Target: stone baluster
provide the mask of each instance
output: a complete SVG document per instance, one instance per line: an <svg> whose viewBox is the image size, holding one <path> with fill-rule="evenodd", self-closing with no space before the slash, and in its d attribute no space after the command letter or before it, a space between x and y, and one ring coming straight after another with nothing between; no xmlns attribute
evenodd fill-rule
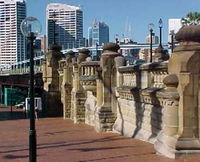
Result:
<svg viewBox="0 0 200 162"><path fill-rule="evenodd" d="M200 26L185 26L176 34L176 38L181 44L175 48L174 52L169 60L168 69L169 74L172 75L172 74L177 76L178 84L177 91L180 97L178 104L178 112L174 109L168 110L164 116L170 115L171 117L166 122L174 121L174 129L171 128L161 133L155 146L156 150L160 153L166 156L173 158L185 157L193 155L200 155L200 131L199 127L200 119L199 111L200 103L199 105L200 91L199 81L200 75ZM177 122L178 128L176 128L176 120Z"/></svg>

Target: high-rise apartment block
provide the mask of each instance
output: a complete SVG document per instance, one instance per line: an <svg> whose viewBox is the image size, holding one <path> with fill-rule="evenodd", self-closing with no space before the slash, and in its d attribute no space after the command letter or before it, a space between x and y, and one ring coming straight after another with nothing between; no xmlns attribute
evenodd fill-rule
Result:
<svg viewBox="0 0 200 162"><path fill-rule="evenodd" d="M47 42L48 46L54 43L54 39L56 44L61 46L63 48L61 49L73 48L82 46L83 40L83 13L80 7L68 5L67 4L55 3L49 3L46 10L47 16L46 18L47 22Z"/></svg>
<svg viewBox="0 0 200 162"><path fill-rule="evenodd" d="M0 0L0 66L5 66L15 62L22 61L26 59L25 43L25 39L22 33L21 32L20 27L22 20L26 18L26 4L25 0Z"/></svg>
<svg viewBox="0 0 200 162"><path fill-rule="evenodd" d="M99 22L95 20L94 21L91 27L88 28L88 34L89 46L103 45L101 44L105 43L109 42L109 26L104 22Z"/></svg>

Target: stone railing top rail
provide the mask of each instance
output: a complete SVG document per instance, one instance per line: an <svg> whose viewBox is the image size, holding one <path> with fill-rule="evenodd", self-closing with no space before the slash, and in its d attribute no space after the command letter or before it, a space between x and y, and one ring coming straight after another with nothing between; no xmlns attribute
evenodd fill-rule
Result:
<svg viewBox="0 0 200 162"><path fill-rule="evenodd" d="M85 61L80 64L83 66L96 66L100 65L100 61Z"/></svg>
<svg viewBox="0 0 200 162"><path fill-rule="evenodd" d="M151 71L153 70L157 71L155 70L162 70L167 71L168 63L168 61L163 61L165 62L160 62L148 63L140 65L136 65L124 66L118 68L118 71L121 73L131 72L135 72L141 70Z"/></svg>

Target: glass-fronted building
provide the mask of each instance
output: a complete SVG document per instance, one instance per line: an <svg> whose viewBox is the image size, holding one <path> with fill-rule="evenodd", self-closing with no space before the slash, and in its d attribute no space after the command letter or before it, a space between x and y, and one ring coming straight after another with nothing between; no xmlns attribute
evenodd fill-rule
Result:
<svg viewBox="0 0 200 162"><path fill-rule="evenodd" d="M109 26L104 22L99 22L95 20L94 21L91 27L88 28L88 37L89 45L90 47L98 45L101 45L105 43L109 42Z"/></svg>

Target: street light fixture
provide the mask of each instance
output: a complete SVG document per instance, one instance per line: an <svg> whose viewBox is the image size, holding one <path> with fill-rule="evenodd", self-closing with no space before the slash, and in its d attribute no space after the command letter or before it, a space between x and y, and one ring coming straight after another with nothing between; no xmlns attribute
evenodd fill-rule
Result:
<svg viewBox="0 0 200 162"><path fill-rule="evenodd" d="M174 45L174 38L175 34L174 30L172 30L170 31L171 39L171 44L170 42L171 46L171 53L173 53Z"/></svg>
<svg viewBox="0 0 200 162"><path fill-rule="evenodd" d="M159 22L160 34L160 42L159 45L161 49L162 47L162 32L163 22L161 18L160 18Z"/></svg>
<svg viewBox="0 0 200 162"><path fill-rule="evenodd" d="M97 41L96 43L96 53L97 59L99 57L98 54L98 47L99 45Z"/></svg>
<svg viewBox="0 0 200 162"><path fill-rule="evenodd" d="M115 38L115 43L118 44L119 42L119 35L117 33L114 38Z"/></svg>
<svg viewBox="0 0 200 162"><path fill-rule="evenodd" d="M154 24L152 23L151 22L148 26L148 28L150 32L150 62L152 62L152 45L153 41L152 40L153 34Z"/></svg>
<svg viewBox="0 0 200 162"><path fill-rule="evenodd" d="M35 18L33 17L29 17L25 19L24 19L21 24L21 30L23 35L29 40L30 46L29 52L30 52L30 91L30 122L29 141L29 161L32 162L36 162L36 138L35 121L35 117L34 97L34 58L34 49L33 44L35 39L41 32L41 25L39 21Z"/></svg>

